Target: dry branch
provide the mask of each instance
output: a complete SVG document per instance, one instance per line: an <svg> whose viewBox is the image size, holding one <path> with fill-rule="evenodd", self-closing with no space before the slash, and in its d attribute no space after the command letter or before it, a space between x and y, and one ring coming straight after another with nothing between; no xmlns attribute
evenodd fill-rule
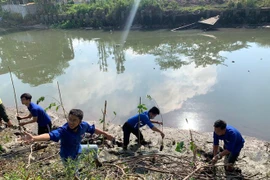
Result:
<svg viewBox="0 0 270 180"><path fill-rule="evenodd" d="M32 155L33 149L33 145L34 145L33 143L30 147L30 153L28 157L28 165L26 167L27 169L30 165L31 158L33 158Z"/></svg>

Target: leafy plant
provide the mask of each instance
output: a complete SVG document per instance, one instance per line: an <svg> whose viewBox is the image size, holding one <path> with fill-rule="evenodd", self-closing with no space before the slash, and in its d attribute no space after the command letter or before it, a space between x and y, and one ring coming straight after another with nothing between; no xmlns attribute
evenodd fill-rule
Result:
<svg viewBox="0 0 270 180"><path fill-rule="evenodd" d="M75 160L71 160L73 159L68 158L64 163L65 176L69 179L73 179L77 171L78 167L78 162Z"/></svg>
<svg viewBox="0 0 270 180"><path fill-rule="evenodd" d="M230 0L228 3L228 7L230 8L234 8L235 6L235 2L232 0Z"/></svg>
<svg viewBox="0 0 270 180"><path fill-rule="evenodd" d="M194 142L192 140L190 143L190 150L192 151L196 150L196 146Z"/></svg>
<svg viewBox="0 0 270 180"><path fill-rule="evenodd" d="M105 121L104 120L100 118L99 121L101 124Z"/></svg>
<svg viewBox="0 0 270 180"><path fill-rule="evenodd" d="M145 96L150 100L153 100L153 98L149 95Z"/></svg>
<svg viewBox="0 0 270 180"><path fill-rule="evenodd" d="M37 101L36 104L40 104L39 103L44 101L45 99L45 97L44 96L40 97Z"/></svg>
<svg viewBox="0 0 270 180"><path fill-rule="evenodd" d="M114 116L112 120L110 122L114 120L116 117L117 114L114 110L113 112ZM99 120L100 123L103 123L104 121L101 117Z"/></svg>
<svg viewBox="0 0 270 180"><path fill-rule="evenodd" d="M256 7L256 1L254 0L246 0L246 6L252 8Z"/></svg>
<svg viewBox="0 0 270 180"><path fill-rule="evenodd" d="M177 143L175 151L179 152L183 152L183 151L185 147L184 146L184 142L182 141Z"/></svg>
<svg viewBox="0 0 270 180"><path fill-rule="evenodd" d="M147 108L145 104L140 104L137 106L138 110L139 115L140 114L146 110L147 110Z"/></svg>
<svg viewBox="0 0 270 180"><path fill-rule="evenodd" d="M53 108L51 107L56 107L55 110L58 111L58 110L60 106L61 105L57 105L56 103L50 103L48 107L46 108L45 109L46 112L47 110Z"/></svg>
<svg viewBox="0 0 270 180"><path fill-rule="evenodd" d="M58 104L55 104L57 103L53 102L49 104L49 106L44 109L46 111L53 108L54 107L55 107L55 111L58 111L60 106L62 105ZM43 96L39 98L36 103L39 104L41 102L45 101L45 97Z"/></svg>
<svg viewBox="0 0 270 180"><path fill-rule="evenodd" d="M101 124L105 121L104 120L100 118L99 121Z"/></svg>
<svg viewBox="0 0 270 180"><path fill-rule="evenodd" d="M33 172L28 170L28 169L25 168L25 163L21 162L20 163L14 164L13 165L13 170L8 172L4 174L4 179L7 180L13 180L30 179L41 180L41 177Z"/></svg>

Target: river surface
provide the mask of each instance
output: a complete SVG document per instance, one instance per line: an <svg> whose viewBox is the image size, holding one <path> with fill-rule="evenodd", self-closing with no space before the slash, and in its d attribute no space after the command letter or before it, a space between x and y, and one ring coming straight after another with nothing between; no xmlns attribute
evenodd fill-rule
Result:
<svg viewBox="0 0 270 180"><path fill-rule="evenodd" d="M213 32L191 31L171 32L166 30L150 31L131 31L126 40L122 43L123 31L112 32L77 30L34 30L0 35L0 95L6 107L15 107L11 82L7 66L11 68L18 98L24 91L32 94L34 103L40 96L45 96L45 100L39 104L45 108L52 102L58 103L54 98L59 99L57 84L59 82L65 109L80 108L85 112L85 120L98 120L103 117L101 110L104 106L104 101L108 100L106 120L116 124L122 124L137 112L137 106L141 97L144 104L149 108L155 105L155 101L147 99L146 95L150 95L156 102L160 108L163 116L165 126L183 129L191 128L198 131L212 131L214 121L218 119L226 120L228 124L236 127L245 135L253 136L270 141L269 129L270 125L270 30L259 29L255 30L237 29L222 29ZM189 122L189 127L185 120L187 118ZM161 120L159 115L156 120Z"/></svg>

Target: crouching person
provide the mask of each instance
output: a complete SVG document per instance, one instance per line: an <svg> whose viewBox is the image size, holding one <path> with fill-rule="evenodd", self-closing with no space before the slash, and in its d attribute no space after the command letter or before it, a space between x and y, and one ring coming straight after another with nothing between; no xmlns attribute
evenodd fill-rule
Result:
<svg viewBox="0 0 270 180"><path fill-rule="evenodd" d="M57 129L50 132L51 133L46 133L41 135L35 136L29 133L25 133L25 136L20 139L27 142L42 141L47 141L49 140L57 142L60 140L61 141L60 154L62 161L65 165L68 160L69 159L73 160L77 160L78 156L83 152L88 152L92 151L94 155L94 159L97 166L102 166L98 159L98 146L94 144L90 145L80 145L81 141L85 133L96 134L101 134L105 136L108 140L115 141L114 137L100 130L95 128L95 125L90 125L86 122L82 121L83 117L83 111L79 109L72 109L69 113L68 119L68 123L65 124Z"/></svg>
<svg viewBox="0 0 270 180"><path fill-rule="evenodd" d="M234 171L234 170L233 166L237 159L244 145L244 140L240 132L235 128L227 124L225 121L221 120L217 120L214 124L214 130L213 137L214 141L213 150L214 158L213 156L212 163L214 164L220 159L225 156L226 157L227 165L225 166L225 170L229 172ZM224 142L224 149L222 152L218 152L219 150L219 140L223 140Z"/></svg>
<svg viewBox="0 0 270 180"><path fill-rule="evenodd" d="M123 141L123 150L127 150L128 145L129 143L130 135L131 133L135 135L139 143L139 140L141 145L146 145L147 143L144 139L144 138L139 128L144 126L147 124L151 130L152 129L154 131L159 132L162 138L162 140L165 136L165 135L162 131L155 127L152 123L160 124L163 125L163 123L158 121L154 121L153 119L158 115L160 114L160 110L156 107L154 106L148 111L146 111L140 114L138 114L128 119L122 127L124 140ZM140 124L138 122L139 120ZM140 120L139 118L140 116Z"/></svg>

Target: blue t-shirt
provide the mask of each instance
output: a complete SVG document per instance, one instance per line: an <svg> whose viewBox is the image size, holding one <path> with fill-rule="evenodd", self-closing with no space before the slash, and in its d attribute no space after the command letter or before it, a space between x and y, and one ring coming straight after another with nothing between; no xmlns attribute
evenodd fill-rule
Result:
<svg viewBox="0 0 270 180"><path fill-rule="evenodd" d="M146 111L140 114L140 125L138 128L138 124L139 116L138 114L134 116L129 119L128 120L127 122L128 124L136 129L145 125L147 124L149 127L150 128L152 129L154 126L150 120L148 113L148 111Z"/></svg>
<svg viewBox="0 0 270 180"><path fill-rule="evenodd" d="M28 108L28 109L33 117L37 117L37 120L38 126L42 127L46 127L47 125L51 123L51 120L49 116L44 110L43 108L36 104L31 102Z"/></svg>
<svg viewBox="0 0 270 180"><path fill-rule="evenodd" d="M231 126L227 125L225 135L219 136L214 132L213 136L214 138L214 145L219 145L219 140L223 140L224 142L225 148L233 154L237 155L240 152L244 145L245 140L244 140L242 136L238 130Z"/></svg>
<svg viewBox="0 0 270 180"><path fill-rule="evenodd" d="M75 132L69 128L68 123L64 124L63 126L58 128L59 129L54 130L49 133L50 137L50 140L57 142L60 140L61 142L60 154L61 158L65 159L66 160L68 158L75 159L80 152L81 154L81 147L80 143L86 132L92 134L94 134L95 130L95 126L94 125L90 125L86 122L82 122L79 126L76 132Z"/></svg>

